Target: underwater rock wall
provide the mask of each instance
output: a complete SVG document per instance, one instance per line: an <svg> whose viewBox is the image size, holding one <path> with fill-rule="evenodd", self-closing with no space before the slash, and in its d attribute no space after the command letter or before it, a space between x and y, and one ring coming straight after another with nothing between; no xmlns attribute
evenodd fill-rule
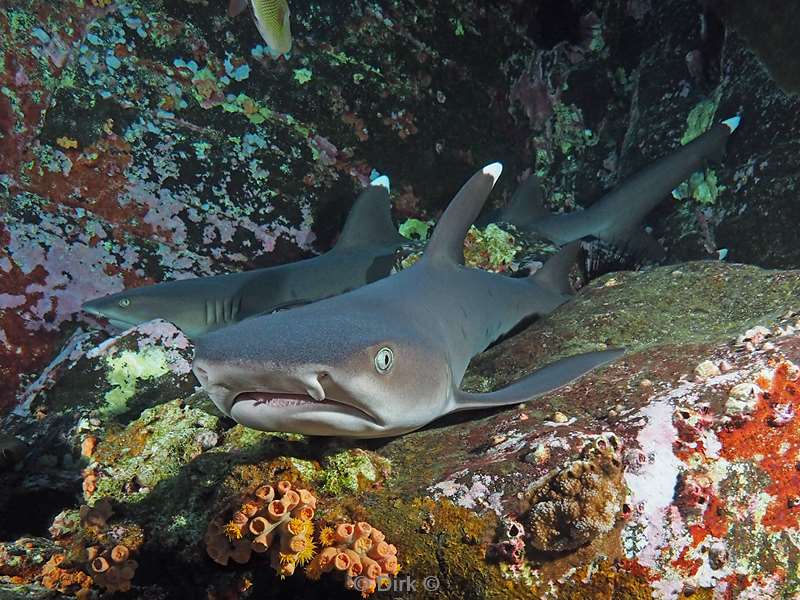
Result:
<svg viewBox="0 0 800 600"><path fill-rule="evenodd" d="M227 18L224 3L196 1L6 1L0 16L0 400L4 413L0 443L0 594L82 597L102 589L107 566L132 598L174 597L187 587L210 597L355 597L344 589L349 572L311 582L301 570L285 580L258 555L230 568L213 563L202 543L210 524L239 499L282 481L314 492L318 533L343 524L371 524L396 547L398 567L397 597L670 597L709 598L714 588L734 598L782 597L798 593L797 409L799 273L720 263L717 259L786 268L797 267L800 99L780 89L748 44L740 14L690 1L387 1L330 3L291 0L295 51L289 60L272 60L248 17ZM673 260L716 259L597 279L567 306L474 359L464 385L472 390L494 389L558 357L619 345L632 350L623 360L533 404L484 414L454 417L396 440L355 443L253 432L222 418L188 372L192 346L173 326L156 320L111 339L78 311L86 298L156 281L273 265L330 248L355 194L375 172L390 174L395 217L435 218L474 167L500 159L507 167L492 201L499 206L525 170L540 174L553 210L580 207L720 117L743 116L724 163L697 174L649 219ZM86 522L87 507L111 497L112 524ZM135 565L110 557L118 545L136 550Z"/></svg>

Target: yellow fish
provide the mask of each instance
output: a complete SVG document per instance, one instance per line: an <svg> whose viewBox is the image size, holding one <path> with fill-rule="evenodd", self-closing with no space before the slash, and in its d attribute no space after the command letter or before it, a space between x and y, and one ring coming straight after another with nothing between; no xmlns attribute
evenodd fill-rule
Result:
<svg viewBox="0 0 800 600"><path fill-rule="evenodd" d="M290 14L287 0L230 0L228 10L229 17L239 15L249 3L252 8L253 17L259 32L264 40L271 49L273 56L277 56L288 53L292 46L292 38L289 18Z"/></svg>

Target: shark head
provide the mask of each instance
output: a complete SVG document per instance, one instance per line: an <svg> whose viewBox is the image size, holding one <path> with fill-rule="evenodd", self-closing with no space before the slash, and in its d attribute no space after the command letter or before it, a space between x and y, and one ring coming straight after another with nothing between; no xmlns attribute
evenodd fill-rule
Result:
<svg viewBox="0 0 800 600"><path fill-rule="evenodd" d="M380 437L401 434L418 428L444 413L452 383L450 368L429 332L415 329L413 323L388 316L385 308L363 305L341 310L337 298L288 311L261 316L202 336L196 342L194 372L220 410L245 426L261 430L291 432L309 435L339 435L353 437Z"/></svg>
<svg viewBox="0 0 800 600"><path fill-rule="evenodd" d="M122 329L126 329L157 317L167 318L164 314L163 303L159 303L154 295L138 292L135 288L122 292L94 299L83 304L82 310L90 314L106 318L112 326Z"/></svg>
<svg viewBox="0 0 800 600"><path fill-rule="evenodd" d="M82 309L87 313L106 318L112 326L124 329L158 318L171 322L181 329L188 337L193 338L211 329L225 325L236 319L241 307L241 296L234 291L226 290L225 281L221 276L213 283L202 278L168 282L132 289L91 300L82 305Z"/></svg>

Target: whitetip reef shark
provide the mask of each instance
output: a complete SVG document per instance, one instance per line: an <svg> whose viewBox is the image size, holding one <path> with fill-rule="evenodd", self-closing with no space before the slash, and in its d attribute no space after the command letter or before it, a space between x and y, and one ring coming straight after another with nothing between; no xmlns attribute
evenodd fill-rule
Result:
<svg viewBox="0 0 800 600"><path fill-rule="evenodd" d="M250 317L319 300L388 276L392 272L394 252L409 241L398 234L391 220L389 201L389 178L381 176L355 201L337 246L321 256L284 265L244 272L166 282L128 290L86 302L82 307L86 312L107 318L113 326L125 329L160 317L177 325L190 339ZM582 239L597 238L612 244L617 250L656 260L662 259L664 254L658 242L639 228L644 217L678 185L702 166L705 159L721 159L728 136L739 126L739 116L718 123L705 133L631 177L583 211L553 214L544 208L539 180L533 175L520 185L507 206L490 220L502 221L561 245Z"/></svg>
<svg viewBox="0 0 800 600"><path fill-rule="evenodd" d="M349 290L386 276L394 263L394 251L408 241L400 235L391 221L388 177L382 176L374 180L356 199L334 248L319 256L282 265L236 273L166 282L127 290L86 302L81 308L86 312L107 318L112 326L124 329L160 317L176 325L191 339L207 332L256 315L302 304Z"/></svg>
<svg viewBox="0 0 800 600"><path fill-rule="evenodd" d="M456 411L525 402L563 385L623 354L621 350L594 352L560 360L499 391L484 393L467 393L458 388L471 358L528 316L548 314L571 297L568 273L576 258L577 244L565 247L530 278L512 278L464 266L463 240L500 174L503 167L495 162L472 176L453 199L436 226L422 258L406 270L353 291L295 309L254 318L199 337L195 346L194 372L219 409L243 425L260 430L367 438L397 435L413 431L446 414Z"/></svg>
<svg viewBox="0 0 800 600"><path fill-rule="evenodd" d="M510 223L521 230L535 234L559 245L564 245L579 239L597 238L612 245L618 251L655 260L664 259L664 251L655 239L639 227L647 214L694 172L702 168L708 159L720 160L724 153L727 139L740 125L740 117L736 116L715 124L707 131L670 154L652 163L603 196L586 209L567 213L551 214L543 205L542 190L537 177L531 176L522 183L507 206L496 215L496 220Z"/></svg>

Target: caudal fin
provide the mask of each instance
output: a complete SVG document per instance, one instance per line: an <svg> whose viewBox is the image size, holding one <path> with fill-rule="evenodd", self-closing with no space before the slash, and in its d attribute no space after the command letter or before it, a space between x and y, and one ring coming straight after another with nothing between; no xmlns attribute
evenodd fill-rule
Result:
<svg viewBox="0 0 800 600"><path fill-rule="evenodd" d="M654 162L610 192L584 212L586 221L598 224L593 236L611 244L620 250L656 260L664 258L664 251L655 240L641 229L644 218L663 200L670 197L673 189L711 160L716 161L721 160L724 154L727 140L740 124L740 117L734 117L717 123L706 132L679 148L669 155Z"/></svg>
<svg viewBox="0 0 800 600"><path fill-rule="evenodd" d="M664 251L656 240L642 230L642 223L647 215L663 200L670 197L672 190L711 160L716 161L722 159L728 138L739 126L741 119L736 116L717 123L706 132L664 157L656 161L623 182L585 210L562 214L543 215L535 219L526 220L521 228L531 231L559 244L565 244L574 240L596 238L614 246L618 251L653 260L664 259ZM510 223L520 226L513 218Z"/></svg>

